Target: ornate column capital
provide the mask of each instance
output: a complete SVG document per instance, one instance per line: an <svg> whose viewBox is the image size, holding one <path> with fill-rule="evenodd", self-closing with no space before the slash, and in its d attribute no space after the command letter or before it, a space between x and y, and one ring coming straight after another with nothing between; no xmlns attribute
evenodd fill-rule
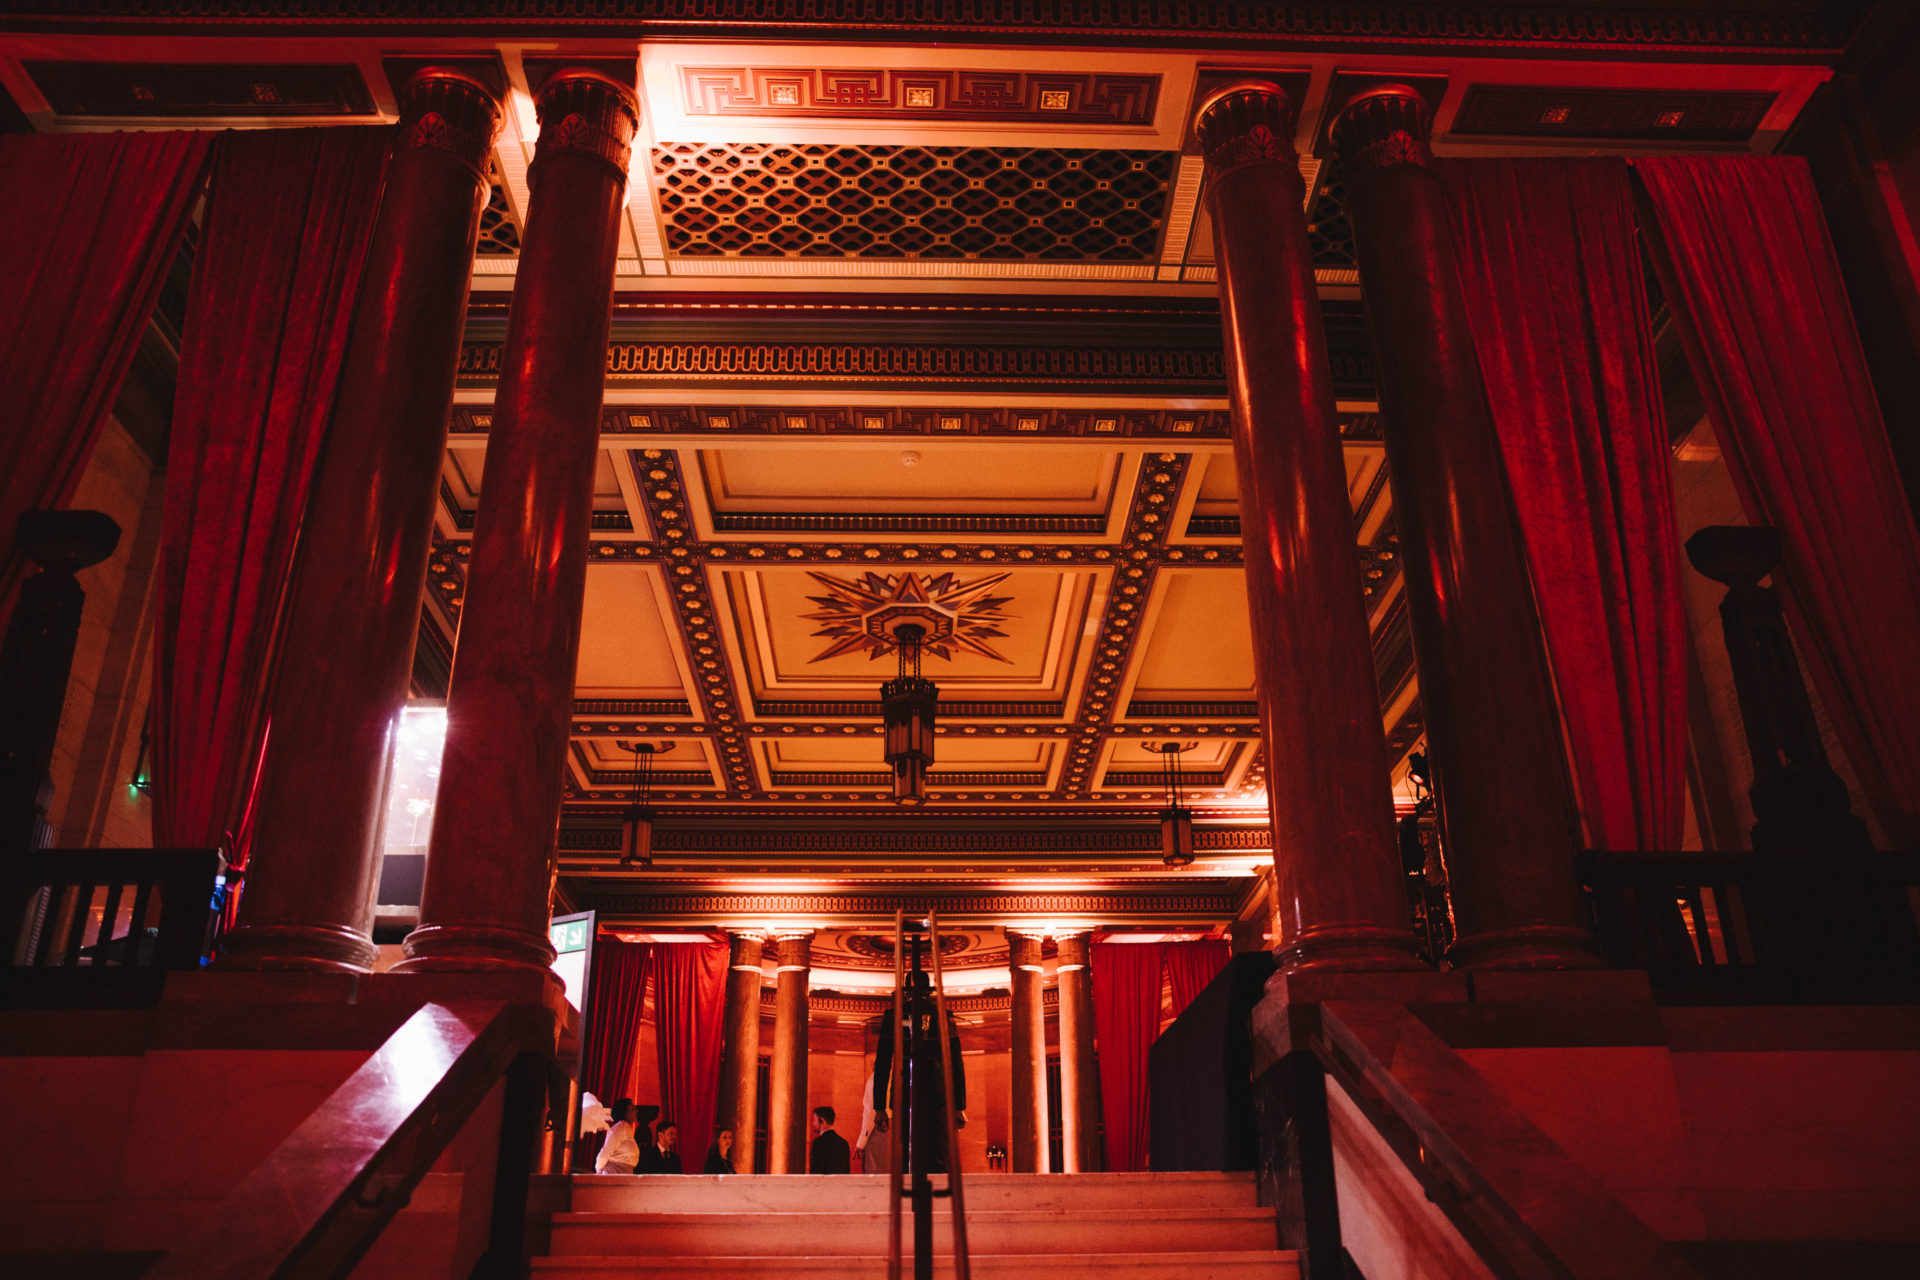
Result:
<svg viewBox="0 0 1920 1280"><path fill-rule="evenodd" d="M581 153L598 159L616 169L624 182L630 158L632 140L638 129L638 104L633 88L597 71L584 68L570 68L554 73L540 88L535 105L540 127L534 167L561 154Z"/></svg>
<svg viewBox="0 0 1920 1280"><path fill-rule="evenodd" d="M1209 94L1198 109L1195 128L1204 153L1208 176L1215 180L1250 166L1268 164L1281 168L1299 185L1298 156L1291 139L1298 108L1282 88L1268 81L1254 80L1233 84Z"/></svg>
<svg viewBox="0 0 1920 1280"><path fill-rule="evenodd" d="M810 950L813 930L777 932L771 936L775 945L777 968L782 971L810 969Z"/></svg>
<svg viewBox="0 0 1920 1280"><path fill-rule="evenodd" d="M1402 84L1379 84L1359 93L1340 110L1329 133L1338 153L1342 180L1349 190L1396 165L1431 166L1433 157L1429 146L1433 121L1425 101L1417 90Z"/></svg>
<svg viewBox="0 0 1920 1280"><path fill-rule="evenodd" d="M755 931L731 931L728 936L730 953L728 966L732 969L749 969L756 973L761 972L761 961L764 951L764 935Z"/></svg>
<svg viewBox="0 0 1920 1280"><path fill-rule="evenodd" d="M1010 964L1012 968L1039 971L1042 965L1041 950L1043 936L1040 932L1026 933L1009 927L1005 932L1009 944Z"/></svg>
<svg viewBox="0 0 1920 1280"><path fill-rule="evenodd" d="M1057 971L1084 968L1089 964L1091 933L1080 932L1062 936L1057 939Z"/></svg>
<svg viewBox="0 0 1920 1280"><path fill-rule="evenodd" d="M502 124L502 109L492 93L482 82L457 69L429 66L413 74L402 87L400 95L401 116L398 149L405 151L434 151L448 154L484 181L490 156Z"/></svg>

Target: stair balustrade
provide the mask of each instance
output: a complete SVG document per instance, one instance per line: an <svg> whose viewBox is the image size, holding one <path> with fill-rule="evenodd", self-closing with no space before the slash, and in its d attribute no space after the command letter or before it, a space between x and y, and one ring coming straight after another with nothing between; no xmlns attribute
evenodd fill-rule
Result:
<svg viewBox="0 0 1920 1280"><path fill-rule="evenodd" d="M303 1123L223 1199L196 1237L159 1258L144 1280L318 1280L348 1275L499 1081L506 1080L487 1252L473 1271L477 1278L525 1275L525 1226L536 1131L556 1066L553 1013L539 1005L498 1001L462 1001L423 1005Z"/></svg>
<svg viewBox="0 0 1920 1280"><path fill-rule="evenodd" d="M212 902L225 861L213 850L89 849L20 851L0 864L0 914L10 963L0 969L0 1008L142 1008L158 1004L167 972L196 969L201 964L218 918Z"/></svg>

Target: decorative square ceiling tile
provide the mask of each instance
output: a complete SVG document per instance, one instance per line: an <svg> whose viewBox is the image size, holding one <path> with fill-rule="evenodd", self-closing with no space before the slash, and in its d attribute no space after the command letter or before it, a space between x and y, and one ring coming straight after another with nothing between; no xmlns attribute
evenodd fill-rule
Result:
<svg viewBox="0 0 1920 1280"><path fill-rule="evenodd" d="M576 672L576 695L583 698L690 699L692 686L678 626L672 622L665 585L657 568L637 563L588 563L579 656Z"/></svg>
<svg viewBox="0 0 1920 1280"><path fill-rule="evenodd" d="M896 535L927 538L996 536L1080 540L1110 535L1117 526L1138 462L1136 456L1080 449L1033 447L988 451L977 447L877 448L827 448L809 440L787 447L702 450L694 473L701 482L691 505L695 527L703 537L718 539L775 536Z"/></svg>
<svg viewBox="0 0 1920 1280"><path fill-rule="evenodd" d="M1235 571L1168 569L1159 574L1143 625L1143 642L1124 692L1135 703L1247 703L1255 698L1255 672L1244 577Z"/></svg>
<svg viewBox="0 0 1920 1280"><path fill-rule="evenodd" d="M841 712L818 706L813 713L864 717L875 713L880 683L894 676L898 660L891 652L870 659L866 646L848 649L840 644L842 625L818 618L837 593L808 569L783 567L721 570L729 640L738 648L750 693L764 713L792 703L847 703ZM1061 717L1087 643L1087 621L1098 570L1000 570L982 567L953 571L948 582L959 587L993 578L992 595L1005 601L994 610L991 631L980 648L955 645L949 658L926 657L923 673L941 686L943 704L981 702L1036 704L1025 713ZM868 572L898 583L900 574L912 573L923 584L937 586L946 570L852 565L819 570L832 579L860 584ZM1005 660L988 656L981 648L990 648Z"/></svg>
<svg viewBox="0 0 1920 1280"><path fill-rule="evenodd" d="M882 739L874 735L847 735L828 732L773 735L754 739L755 765L764 786L776 790L799 787L841 787L891 791L891 772L883 758ZM967 736L943 734L938 737L930 777L935 787L986 787L1042 789L1052 786L1063 746L1058 740L1020 736Z"/></svg>

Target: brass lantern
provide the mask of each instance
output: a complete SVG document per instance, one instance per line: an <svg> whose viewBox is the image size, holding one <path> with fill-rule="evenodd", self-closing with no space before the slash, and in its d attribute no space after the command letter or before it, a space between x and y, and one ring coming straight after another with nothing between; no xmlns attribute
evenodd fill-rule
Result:
<svg viewBox="0 0 1920 1280"><path fill-rule="evenodd" d="M1189 744L1167 741L1154 744L1146 744L1148 749L1160 753L1162 758L1162 776L1165 804L1161 814L1160 828L1162 861L1166 866L1176 868L1188 866L1194 861L1194 846L1192 814L1183 804L1183 780L1178 757L1187 749Z"/></svg>
<svg viewBox="0 0 1920 1280"><path fill-rule="evenodd" d="M917 806L926 803L928 772L934 757L934 735L938 687L921 675L921 645L926 633L921 625L905 623L893 630L899 659L898 677L883 684L881 691L884 731L884 756L893 773L894 803L904 806Z"/></svg>
<svg viewBox="0 0 1920 1280"><path fill-rule="evenodd" d="M635 782L634 802L622 822L620 865L622 869L650 868L653 850L653 815L649 804L653 773L653 758L661 749L658 743L635 742L621 745L632 751L635 758Z"/></svg>

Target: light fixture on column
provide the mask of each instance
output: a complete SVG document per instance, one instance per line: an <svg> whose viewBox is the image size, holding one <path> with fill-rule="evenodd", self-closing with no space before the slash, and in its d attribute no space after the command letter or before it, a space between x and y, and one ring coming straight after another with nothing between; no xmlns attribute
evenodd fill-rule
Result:
<svg viewBox="0 0 1920 1280"><path fill-rule="evenodd" d="M899 658L898 675L881 687L884 730L884 756L893 773L893 797L896 804L910 807L924 804L927 798L927 774L934 757L934 735L938 687L921 675L921 650L926 631L919 623L903 622L891 632Z"/></svg>
<svg viewBox="0 0 1920 1280"><path fill-rule="evenodd" d="M653 815L649 804L653 775L653 758L662 749L658 743L637 741L615 744L634 753L635 790L633 803L622 822L620 865L622 869L650 867L653 849Z"/></svg>
<svg viewBox="0 0 1920 1280"><path fill-rule="evenodd" d="M1160 822L1162 860L1165 865L1176 868L1190 865L1194 861L1192 815L1183 802L1183 779L1179 758L1192 744L1170 741L1144 744L1148 750L1159 753L1162 758L1162 776L1165 803Z"/></svg>

